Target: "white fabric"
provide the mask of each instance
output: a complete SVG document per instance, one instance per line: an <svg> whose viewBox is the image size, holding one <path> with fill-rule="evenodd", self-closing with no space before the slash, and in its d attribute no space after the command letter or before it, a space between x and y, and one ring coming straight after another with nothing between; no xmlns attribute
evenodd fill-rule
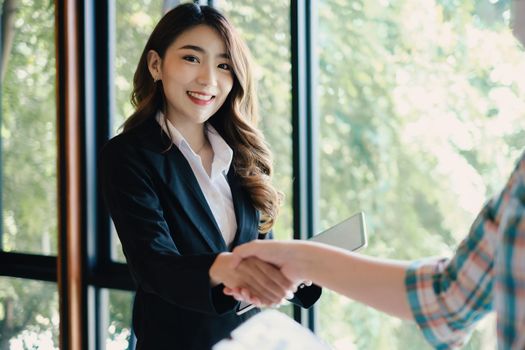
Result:
<svg viewBox="0 0 525 350"><path fill-rule="evenodd" d="M211 125L207 124L206 129L208 139L213 149L214 154L211 171L211 176L208 175L202 163L201 157L192 150L191 147L184 137L169 120L165 123L165 118L163 114L159 113L156 118L158 123L167 134L171 135L172 141L179 149L189 163L211 210L227 246L230 247L235 237L237 225L232 197L231 190L226 177L232 161L233 155L233 151L225 141ZM166 124L169 130L166 129Z"/></svg>

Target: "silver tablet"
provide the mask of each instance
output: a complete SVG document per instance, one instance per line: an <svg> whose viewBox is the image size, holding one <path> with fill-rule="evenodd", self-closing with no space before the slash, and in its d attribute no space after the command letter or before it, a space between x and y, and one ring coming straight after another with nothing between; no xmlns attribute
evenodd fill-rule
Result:
<svg viewBox="0 0 525 350"><path fill-rule="evenodd" d="M355 251L367 246L367 241L365 217L363 212L359 212L336 225L331 227L309 239L311 241L323 243L351 251Z"/></svg>

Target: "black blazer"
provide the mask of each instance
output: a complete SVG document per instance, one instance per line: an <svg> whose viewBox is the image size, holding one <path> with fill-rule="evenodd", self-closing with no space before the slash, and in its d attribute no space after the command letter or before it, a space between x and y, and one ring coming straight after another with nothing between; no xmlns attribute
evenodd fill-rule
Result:
<svg viewBox="0 0 525 350"><path fill-rule="evenodd" d="M121 241L128 265L136 286L136 292L133 310L133 325L137 340L137 349L207 349L220 340L228 336L233 329L259 310L255 309L239 316L235 312L239 302L222 293L222 285L211 288L208 271L218 254L228 249L197 181L188 162L175 145L165 152L171 142L153 116L139 127L111 139L102 150L99 162L102 193ZM247 193L241 186L238 175L230 168L227 178L231 188L238 228L233 247L260 237L257 232L259 213L253 206ZM319 298L321 291L319 287L313 286L296 293L295 303L308 308Z"/></svg>

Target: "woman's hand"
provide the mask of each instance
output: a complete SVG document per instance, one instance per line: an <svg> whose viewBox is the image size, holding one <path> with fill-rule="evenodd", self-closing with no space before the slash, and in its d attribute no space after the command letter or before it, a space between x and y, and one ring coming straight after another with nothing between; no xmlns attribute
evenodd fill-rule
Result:
<svg viewBox="0 0 525 350"><path fill-rule="evenodd" d="M290 296L295 286L287 279L279 269L267 263L255 258L250 258L242 259L234 254L230 253L221 253L217 257L209 272L212 285L224 284L227 289L238 291L236 294L228 294L233 296L238 300L242 300L259 306L264 305L272 305L280 303L285 297Z"/></svg>

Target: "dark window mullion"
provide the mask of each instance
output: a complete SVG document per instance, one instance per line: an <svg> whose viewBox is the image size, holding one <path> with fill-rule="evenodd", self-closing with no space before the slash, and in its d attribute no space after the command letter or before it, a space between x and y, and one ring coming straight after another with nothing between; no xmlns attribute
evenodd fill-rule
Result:
<svg viewBox="0 0 525 350"><path fill-rule="evenodd" d="M106 345L108 322L108 298L105 283L98 283L102 280L114 280L110 267L112 263L112 247L110 225L110 220L105 208L98 188L97 159L101 148L111 135L112 119L114 108L113 71L115 18L114 14L115 0L102 0L84 2L85 16L85 53L86 67L84 76L86 93L85 147L86 191L86 227L84 240L86 249L86 258L85 285L87 297L85 311L85 333L89 335L89 341L83 345L87 349L104 349ZM123 275L128 275L127 270Z"/></svg>
<svg viewBox="0 0 525 350"><path fill-rule="evenodd" d="M94 49L94 65L91 70L91 74L95 77L93 94L94 114L91 118L92 137L91 150L93 159L92 163L93 167L89 170L93 179L98 179L97 168L97 157L102 147L111 135L111 130L113 125L114 107L115 101L113 83L114 70L113 68L115 44L115 20L114 9L116 0L106 0L104 1L95 1L93 5L94 14L93 20L90 21L93 27L91 31L94 35L95 44ZM110 220L99 191L97 182L94 181L92 191L92 199L94 218L93 226L97 228L91 237L96 237L93 254L96 254L97 267L103 267L111 263L112 257L111 227Z"/></svg>
<svg viewBox="0 0 525 350"><path fill-rule="evenodd" d="M319 180L317 162L318 162L317 149L318 143L315 90L315 78L316 60L314 56L314 24L317 17L315 1L307 0L291 0L291 7L292 80L293 170L294 185L293 190L294 226L294 239L307 239L313 235L318 225L318 184ZM315 330L315 309L305 310L294 306L294 319L311 329Z"/></svg>
<svg viewBox="0 0 525 350"><path fill-rule="evenodd" d="M7 276L19 278L25 278L53 282L57 282L57 273L56 269L57 263L56 257L18 253L0 252L0 276Z"/></svg>

